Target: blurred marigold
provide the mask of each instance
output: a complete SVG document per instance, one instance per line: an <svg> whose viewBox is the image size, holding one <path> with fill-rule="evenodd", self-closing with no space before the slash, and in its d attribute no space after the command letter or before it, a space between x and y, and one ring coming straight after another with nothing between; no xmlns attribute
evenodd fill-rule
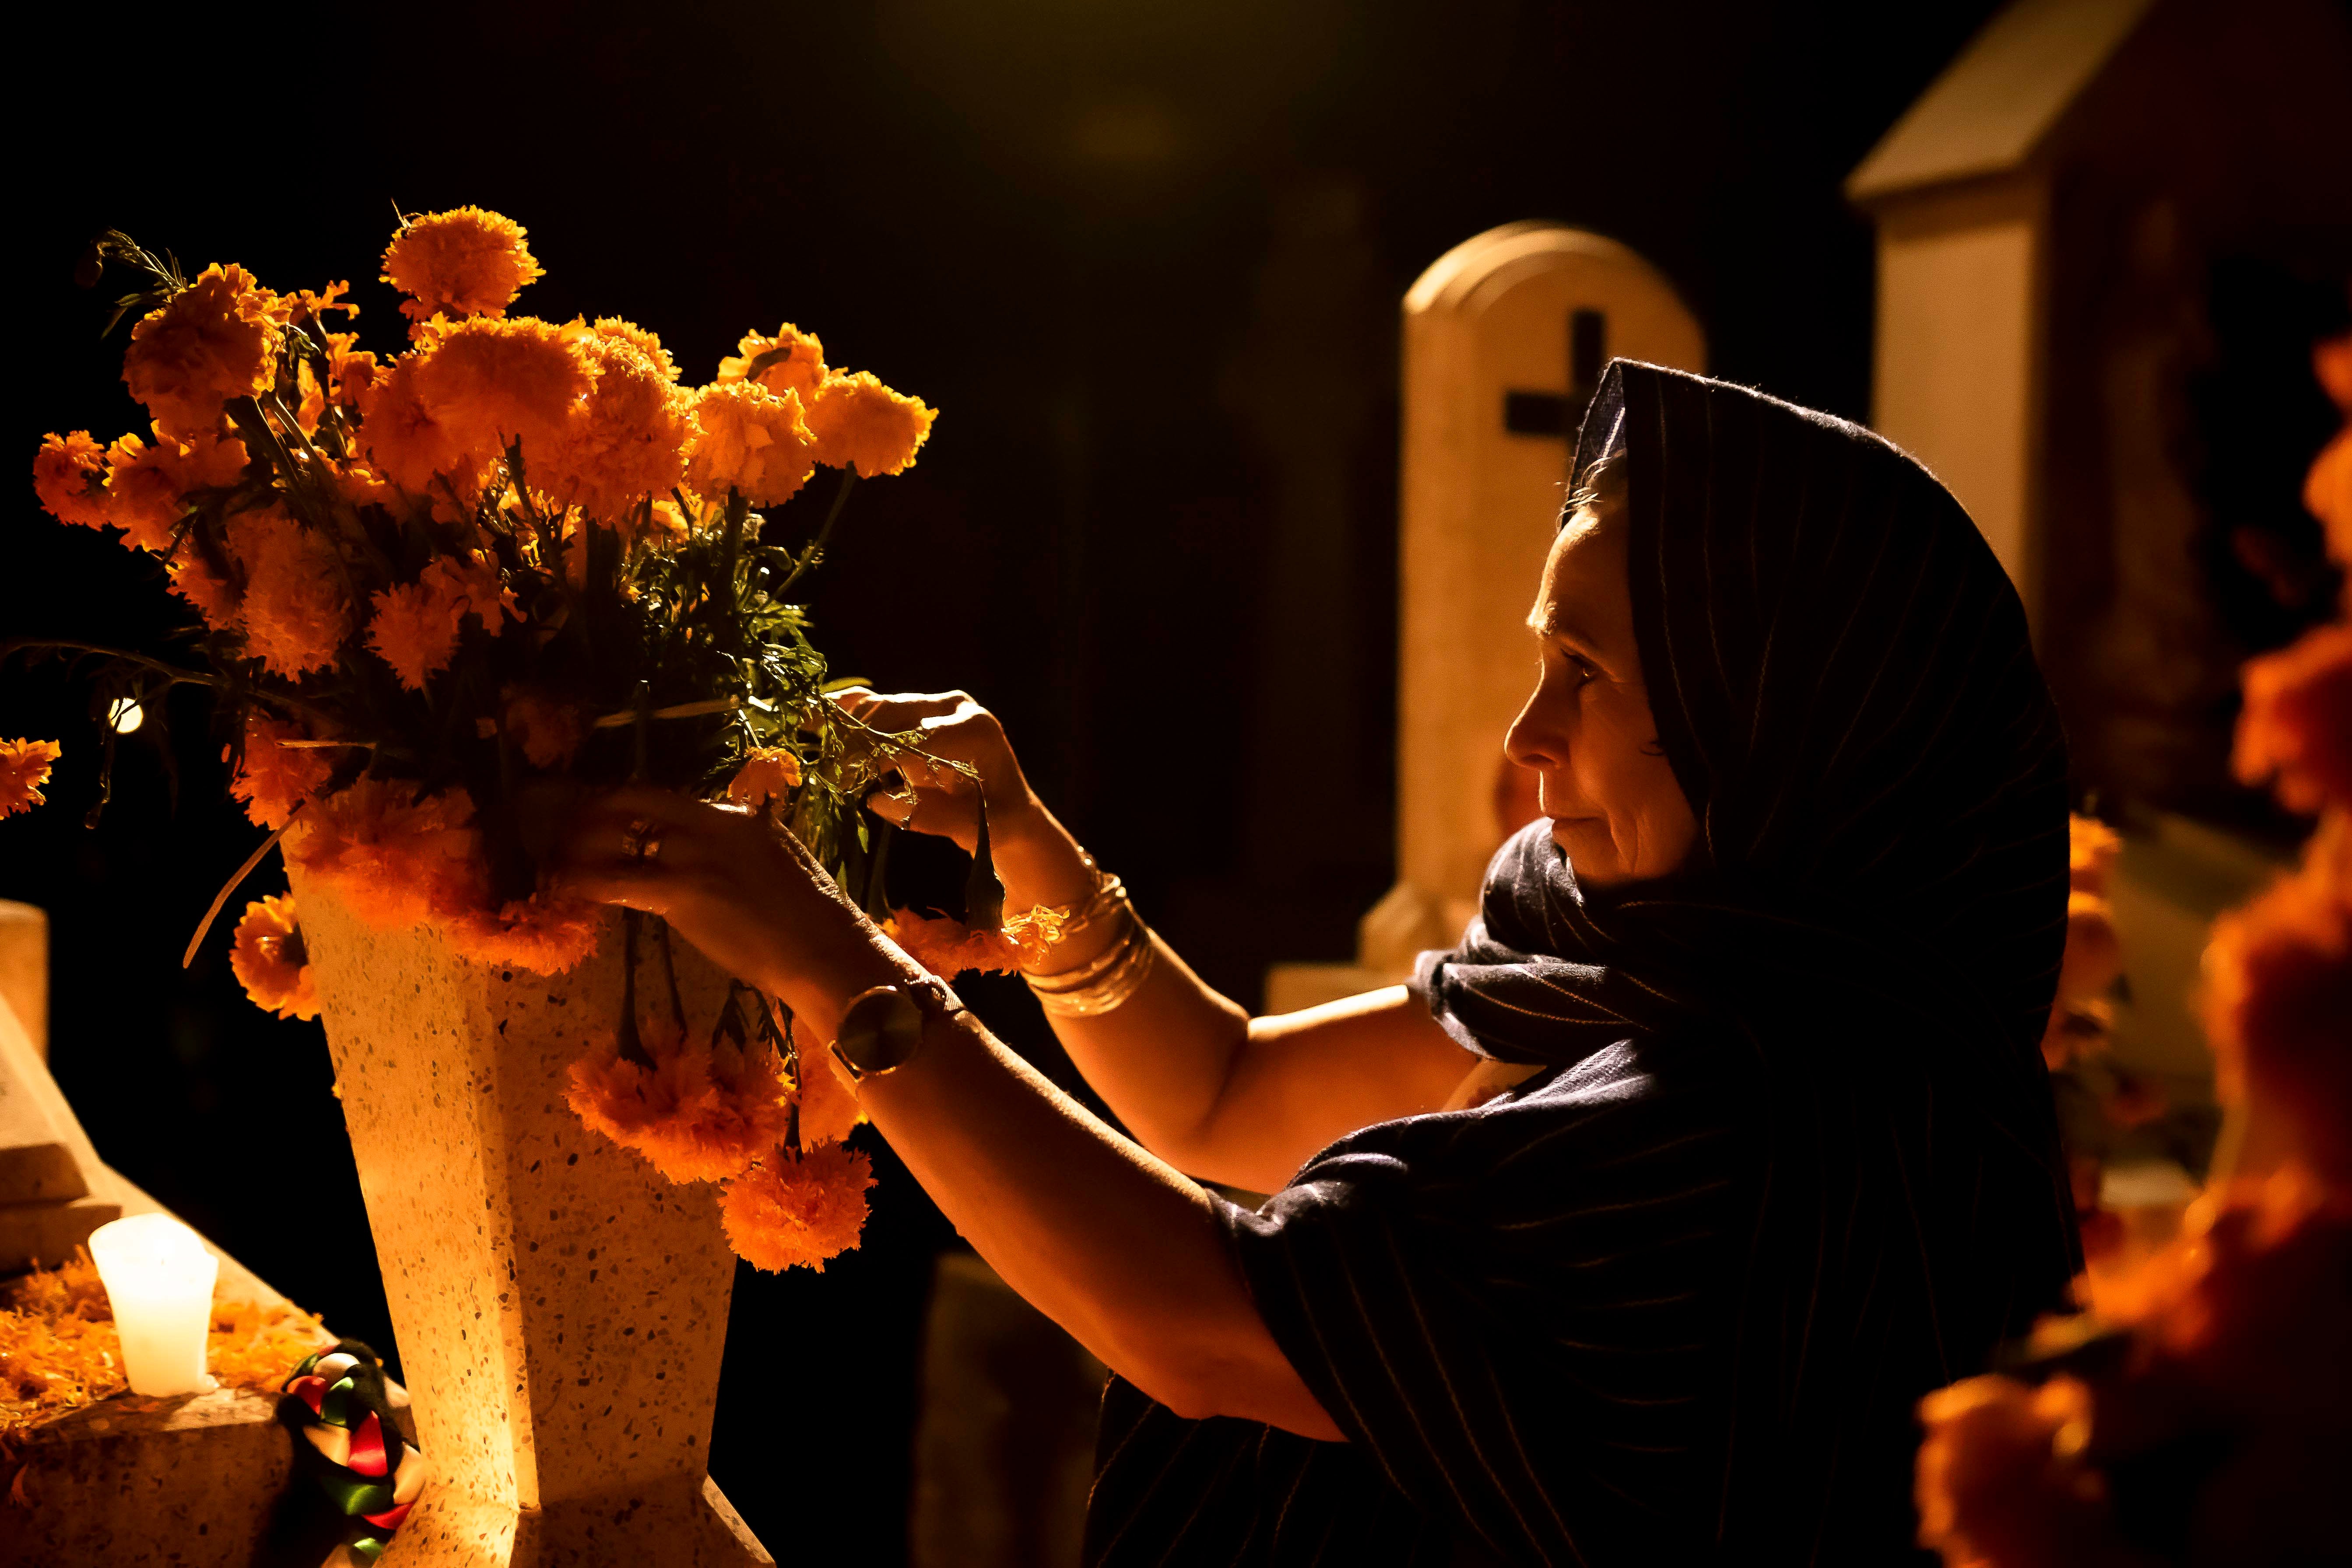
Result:
<svg viewBox="0 0 2352 1568"><path fill-rule="evenodd" d="M630 532L632 520L649 497L662 497L682 481L686 469L686 445L692 428L688 405L659 364L625 337L598 333L579 343L579 356L593 370L593 385L540 464L530 463L530 447L525 447L526 468L532 479L587 513Z"/></svg>
<svg viewBox="0 0 2352 1568"><path fill-rule="evenodd" d="M181 437L209 431L219 425L226 401L268 392L273 384L289 309L281 298L260 287L242 267L215 265L207 268L192 282L135 324L124 363L124 381L161 429Z"/></svg>
<svg viewBox="0 0 2352 1568"><path fill-rule="evenodd" d="M799 1265L823 1273L826 1260L857 1246L869 1207L866 1193L874 1184L869 1158L845 1143L835 1143L794 1154L780 1150L768 1153L759 1165L724 1184L719 1201L725 1231L736 1254L765 1271L777 1272Z"/></svg>
<svg viewBox="0 0 2352 1568"><path fill-rule="evenodd" d="M2122 952L2109 901L2103 894L2078 890L2070 892L2066 939L2057 995L2063 1003L2092 999L2105 994L2122 973Z"/></svg>
<svg viewBox="0 0 2352 1568"><path fill-rule="evenodd" d="M2238 777L2248 784L2273 781L2279 800L2292 810L2314 814L2330 803L2352 807L2352 625L2339 622L2318 626L2284 649L2251 660L2242 670L2245 704L2238 727L2231 765Z"/></svg>
<svg viewBox="0 0 2352 1568"><path fill-rule="evenodd" d="M800 758L788 748L754 746L746 752L742 764L727 785L727 795L730 803L756 810L764 809L771 801L782 801L803 781Z"/></svg>
<svg viewBox="0 0 2352 1568"><path fill-rule="evenodd" d="M803 486L814 467L814 444L795 395L772 394L755 382L733 382L701 388L695 400L693 430L688 447L688 484L698 492L717 498L733 487L752 505L778 505L790 499Z"/></svg>
<svg viewBox="0 0 2352 1568"><path fill-rule="evenodd" d="M246 804L247 815L257 825L273 829L284 826L299 805L325 785L333 771L334 750L289 746L284 742L310 738L300 726L256 713L246 718L243 755L231 785L232 794Z"/></svg>
<svg viewBox="0 0 2352 1568"><path fill-rule="evenodd" d="M52 433L43 437L33 466L36 494L43 507L62 522L97 528L110 521L104 489L105 451L86 430L77 430L61 437Z"/></svg>
<svg viewBox="0 0 2352 1568"><path fill-rule="evenodd" d="M541 974L555 975L574 967L594 951L604 925L602 906L542 891L525 899L510 900L497 909L472 907L445 911L443 929L453 950L460 956L486 965L520 967Z"/></svg>
<svg viewBox="0 0 2352 1568"><path fill-rule="evenodd" d="M907 910L897 910L882 930L910 957L934 974L946 979L969 972L1011 973L1024 967L1036 967L1059 940L1064 916L1060 910L1041 907L1006 920L1002 931L975 931L952 919L931 919Z"/></svg>
<svg viewBox="0 0 2352 1568"><path fill-rule="evenodd" d="M286 1019L315 1019L320 1012L313 976L297 918L292 895L268 896L248 904L236 930L230 960L232 970L255 1005Z"/></svg>
<svg viewBox="0 0 2352 1568"><path fill-rule="evenodd" d="M567 1101L586 1125L644 1157L672 1183L724 1180L742 1173L785 1137L792 1110L774 1048L762 1044L747 1052L722 1039L715 1047L687 1042L650 1049L655 1063L651 1070L623 1058L614 1046L574 1062L570 1068Z"/></svg>
<svg viewBox="0 0 2352 1568"><path fill-rule="evenodd" d="M2091 1431L2092 1402L2089 1388L2071 1377L2058 1376L2036 1389L2001 1376L1977 1376L1929 1394L1918 1407L1927 1434L1917 1459L1916 1493L1922 1544L1940 1551L1948 1568L2086 1568L2134 1560L2113 1554L2105 1541L2110 1529L2104 1478L2081 1462Z"/></svg>
<svg viewBox="0 0 2352 1568"><path fill-rule="evenodd" d="M786 322L772 336L751 331L740 339L737 355L721 358L715 380L721 383L752 380L777 393L792 392L805 404L828 375L819 338Z"/></svg>
<svg viewBox="0 0 2352 1568"><path fill-rule="evenodd" d="M414 783L363 776L347 788L314 800L283 840L288 863L321 880L362 921L380 930L400 929L488 906L487 869L481 859L471 797L455 786L438 794L421 794Z"/></svg>
<svg viewBox="0 0 2352 1568"><path fill-rule="evenodd" d="M235 586L218 574L200 554L184 551L166 567L170 589L194 608L206 625L218 632L236 628L242 596Z"/></svg>
<svg viewBox="0 0 2352 1568"><path fill-rule="evenodd" d="M290 512L274 505L232 515L227 528L230 547L247 571L247 586L238 612L248 648L272 671L290 679L332 666L353 628L353 612L331 543L302 527Z"/></svg>
<svg viewBox="0 0 2352 1568"><path fill-rule="evenodd" d="M382 279L410 297L399 308L415 321L424 322L439 311L454 316L500 316L524 286L544 275L527 247L525 228L501 215L471 205L408 219L384 253Z"/></svg>
<svg viewBox="0 0 2352 1568"><path fill-rule="evenodd" d="M569 764L585 738L586 726L579 708L557 701L544 692L530 688L509 688L503 696L503 722L508 734L532 765L546 770Z"/></svg>
<svg viewBox="0 0 2352 1568"><path fill-rule="evenodd" d="M2115 830L2095 817L2076 814L2070 816L2070 887L2074 890L2105 895L2113 866L2120 854L2121 839Z"/></svg>
<svg viewBox="0 0 2352 1568"><path fill-rule="evenodd" d="M422 691L430 677L446 668L456 652L464 621L469 617L494 632L511 614L495 565L478 555L463 562L444 555L427 563L416 583L392 585L373 595L367 641L407 689Z"/></svg>
<svg viewBox="0 0 2352 1568"><path fill-rule="evenodd" d="M818 460L831 467L854 468L862 479L900 473L912 465L937 416L918 399L897 394L867 372L827 380L814 394L808 406L807 422L817 441Z"/></svg>
<svg viewBox="0 0 2352 1568"><path fill-rule="evenodd" d="M41 788L49 779L52 767L63 753L61 744L52 741L20 739L0 739L0 817L15 815L47 801Z"/></svg>

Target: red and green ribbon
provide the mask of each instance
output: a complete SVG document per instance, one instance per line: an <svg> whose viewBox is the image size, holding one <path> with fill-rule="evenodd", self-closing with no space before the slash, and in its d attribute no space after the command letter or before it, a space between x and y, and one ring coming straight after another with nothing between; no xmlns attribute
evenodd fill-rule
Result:
<svg viewBox="0 0 2352 1568"><path fill-rule="evenodd" d="M305 1358L282 1384L278 1416L304 1440L297 1444L297 1456L340 1512L353 1521L346 1544L363 1561L374 1562L408 1513L424 1484L427 1469L420 1450L401 1441L391 1410L380 1362L369 1346L347 1339Z"/></svg>

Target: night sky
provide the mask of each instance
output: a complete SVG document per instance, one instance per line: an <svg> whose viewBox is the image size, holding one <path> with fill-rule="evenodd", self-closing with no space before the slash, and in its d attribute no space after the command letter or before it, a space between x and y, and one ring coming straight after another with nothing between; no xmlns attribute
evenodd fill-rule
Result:
<svg viewBox="0 0 2352 1568"><path fill-rule="evenodd" d="M134 428L103 301L70 283L83 242L112 226L187 264L238 260L279 289L352 279L371 347L400 346L392 290L373 279L394 214L478 203L521 220L548 274L515 308L551 318L619 313L656 330L696 381L747 331L790 320L822 335L834 364L871 371L943 411L915 470L858 489L814 601L834 668L895 688L967 688L1003 715L1038 788L1197 968L1246 1002L1269 962L1349 957L1356 918L1391 882L1398 297L1448 247L1501 221L1559 218L1627 241L1666 272L1706 326L1716 373L1853 417L1867 415L1872 246L1839 181L1994 7L1988 0L1795 5L1668 0L1614 5L1476 0L903 0L650 6L489 5L182 10L167 21L116 12L43 68L53 85L11 101L18 214L5 260L21 327L14 441L26 465L42 430ZM52 665L0 676L0 734L58 737L68 745L45 812L0 823L0 893L52 911L55 1070L107 1159L343 1332L389 1339L319 1028L271 1020L244 1003L226 963L226 924L184 973L178 957L207 900L260 837L224 796L217 741L195 693L173 700L176 803L152 750L126 742L100 826L84 832L98 751L82 689ZM865 1247L821 1277L743 1278L712 1470L774 1550L898 1562L918 1314L945 1224L888 1162ZM153 570L95 532L49 523L21 483L9 528L0 632L113 641L168 657L175 617ZM1043 1031L1017 986L971 987L1009 1038L1034 1046ZM1301 494L1338 495L1345 537L1302 524Z"/></svg>

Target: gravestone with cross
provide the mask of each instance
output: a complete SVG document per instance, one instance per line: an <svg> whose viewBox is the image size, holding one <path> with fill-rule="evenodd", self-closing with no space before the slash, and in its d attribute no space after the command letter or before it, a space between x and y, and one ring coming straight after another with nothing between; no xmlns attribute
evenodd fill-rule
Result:
<svg viewBox="0 0 2352 1568"><path fill-rule="evenodd" d="M1506 730L1534 684L1535 652L1525 625L1561 502L1579 422L1602 366L1617 356L1696 371L1705 369L1705 335L1663 275L1622 244L1561 225L1527 221L1492 229L1454 247L1425 271L1404 297L1397 844L1399 883L1363 922L1357 965L1278 965L1267 983L1270 1011L1392 981L1420 947L1449 945L1472 911L1485 866L1503 836L1497 801L1510 794L1502 750Z"/></svg>

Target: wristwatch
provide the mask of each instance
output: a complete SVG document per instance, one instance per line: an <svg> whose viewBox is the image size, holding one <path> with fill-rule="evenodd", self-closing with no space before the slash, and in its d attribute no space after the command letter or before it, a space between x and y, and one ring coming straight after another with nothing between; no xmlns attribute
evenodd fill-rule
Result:
<svg viewBox="0 0 2352 1568"><path fill-rule="evenodd" d="M944 983L935 978L871 987L850 1000L830 1050L855 1083L893 1071L911 1061L919 1051L925 1028L932 1022L966 1011Z"/></svg>

